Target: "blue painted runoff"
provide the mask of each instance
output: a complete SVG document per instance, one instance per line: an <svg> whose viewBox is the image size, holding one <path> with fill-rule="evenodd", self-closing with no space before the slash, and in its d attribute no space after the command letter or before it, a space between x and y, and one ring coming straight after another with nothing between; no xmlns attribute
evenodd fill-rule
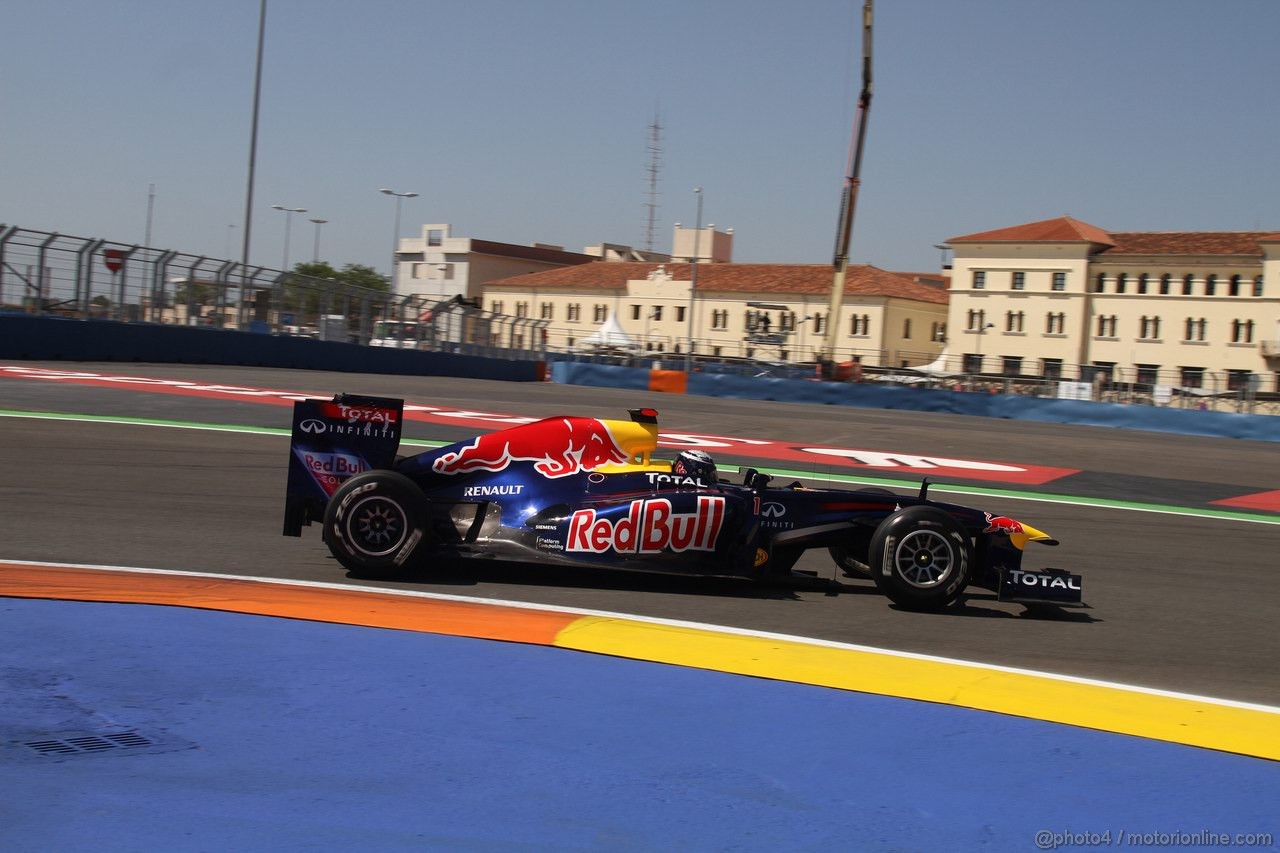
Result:
<svg viewBox="0 0 1280 853"><path fill-rule="evenodd" d="M267 850L633 851L1036 850L1039 838L1061 846L1104 834L1277 833L1280 763L962 709L534 646L170 607L0 598L0 847L9 853L64 850L124 851ZM121 732L148 743L70 754L42 752L32 745Z"/></svg>

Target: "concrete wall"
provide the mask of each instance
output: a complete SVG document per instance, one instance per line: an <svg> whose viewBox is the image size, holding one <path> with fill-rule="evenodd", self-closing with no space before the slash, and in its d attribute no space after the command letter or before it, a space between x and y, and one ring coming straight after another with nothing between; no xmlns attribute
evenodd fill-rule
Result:
<svg viewBox="0 0 1280 853"><path fill-rule="evenodd" d="M0 359L218 364L400 375L438 375L514 381L538 381L546 374L542 362L512 361L435 352L412 351L209 328L89 321L22 315L0 316Z"/></svg>

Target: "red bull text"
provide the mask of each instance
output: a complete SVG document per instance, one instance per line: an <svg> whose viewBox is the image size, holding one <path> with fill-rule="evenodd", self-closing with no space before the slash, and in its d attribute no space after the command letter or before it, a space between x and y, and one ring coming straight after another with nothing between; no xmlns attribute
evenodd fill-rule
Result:
<svg viewBox="0 0 1280 853"><path fill-rule="evenodd" d="M668 550L675 552L695 551L713 551L725 516L725 498L716 496L699 496L696 511L689 513L675 513L669 500L662 498L632 501L625 517L615 522L598 517L594 509L579 510L571 515L566 552L637 554L656 554Z"/></svg>

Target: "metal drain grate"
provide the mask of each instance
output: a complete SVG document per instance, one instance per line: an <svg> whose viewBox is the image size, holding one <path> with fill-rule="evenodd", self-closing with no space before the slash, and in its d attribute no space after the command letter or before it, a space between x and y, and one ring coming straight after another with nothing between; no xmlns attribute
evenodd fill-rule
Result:
<svg viewBox="0 0 1280 853"><path fill-rule="evenodd" d="M89 734L51 739L24 741L21 745L42 755L70 755L101 752L108 750L147 748L154 744L151 740L135 731L119 732L120 733Z"/></svg>

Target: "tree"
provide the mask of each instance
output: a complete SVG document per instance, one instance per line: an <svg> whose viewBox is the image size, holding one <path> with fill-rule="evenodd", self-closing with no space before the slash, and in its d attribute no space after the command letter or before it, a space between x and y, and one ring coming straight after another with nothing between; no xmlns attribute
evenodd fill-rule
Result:
<svg viewBox="0 0 1280 853"><path fill-rule="evenodd" d="M327 262L310 262L296 264L293 270L295 274L321 279L337 280L343 284L360 287L384 293L390 291L390 280L369 266L360 264L347 264L340 270L336 270Z"/></svg>

